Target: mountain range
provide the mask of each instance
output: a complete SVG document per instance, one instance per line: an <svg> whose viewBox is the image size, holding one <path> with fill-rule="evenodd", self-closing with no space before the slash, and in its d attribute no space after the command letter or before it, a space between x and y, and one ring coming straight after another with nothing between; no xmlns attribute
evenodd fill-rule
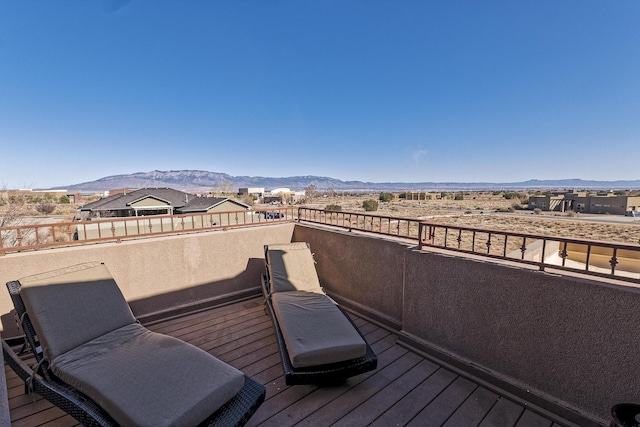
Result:
<svg viewBox="0 0 640 427"><path fill-rule="evenodd" d="M474 182L382 182L344 181L328 177L314 176L273 177L249 176L234 176L224 173L196 170L162 171L153 171L109 176L93 181L53 188L81 192L100 192L117 189L162 188L166 187L194 193L211 191L215 189L228 188L235 190L242 187L263 188L267 190L284 187L298 192L312 185L321 191L331 189L338 191L367 192L390 191L443 191L548 190L575 189L580 190L640 190L640 180L600 181L577 179L542 180L532 179L527 181L506 183Z"/></svg>

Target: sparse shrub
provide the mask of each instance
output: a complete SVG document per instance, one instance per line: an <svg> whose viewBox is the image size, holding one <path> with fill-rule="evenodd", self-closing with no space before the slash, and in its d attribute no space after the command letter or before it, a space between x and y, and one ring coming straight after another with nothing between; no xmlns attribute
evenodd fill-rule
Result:
<svg viewBox="0 0 640 427"><path fill-rule="evenodd" d="M362 205L365 211L369 212L372 211L377 211L378 209L378 201L374 200L365 200Z"/></svg>
<svg viewBox="0 0 640 427"><path fill-rule="evenodd" d="M62 204L69 204L70 202L70 200L68 196L66 195L64 195L59 198L59 203Z"/></svg>
<svg viewBox="0 0 640 427"><path fill-rule="evenodd" d="M330 204L325 207L325 210L330 211L342 211L342 209L341 205L334 204Z"/></svg>
<svg viewBox="0 0 640 427"><path fill-rule="evenodd" d="M533 213L537 215L538 215L542 214L542 210L539 208L534 208Z"/></svg>
<svg viewBox="0 0 640 427"><path fill-rule="evenodd" d="M36 206L36 210L40 213L44 215L48 215L54 212L55 208L55 205L51 203L41 203Z"/></svg>
<svg viewBox="0 0 640 427"><path fill-rule="evenodd" d="M241 201L246 204L250 206L252 206L254 205L257 198L255 195L248 194L244 194L241 198Z"/></svg>
<svg viewBox="0 0 640 427"><path fill-rule="evenodd" d="M504 198L508 200L515 199L519 199L522 197L516 192L505 192L503 195Z"/></svg>
<svg viewBox="0 0 640 427"><path fill-rule="evenodd" d="M390 202L394 199L393 194L384 192L381 192L379 198L380 201L385 202Z"/></svg>
<svg viewBox="0 0 640 427"><path fill-rule="evenodd" d="M574 211L568 211L567 214L568 217L575 217L579 215Z"/></svg>
<svg viewBox="0 0 640 427"><path fill-rule="evenodd" d="M465 215L469 215L472 214L472 211L468 210L464 212Z"/></svg>
<svg viewBox="0 0 640 427"><path fill-rule="evenodd" d="M458 193L456 193L454 197L454 200L464 200L464 196L462 192Z"/></svg>

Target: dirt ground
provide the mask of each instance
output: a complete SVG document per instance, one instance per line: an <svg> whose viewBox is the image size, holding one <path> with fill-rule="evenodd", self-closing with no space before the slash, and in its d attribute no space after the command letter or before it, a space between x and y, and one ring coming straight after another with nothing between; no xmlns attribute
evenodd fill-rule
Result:
<svg viewBox="0 0 640 427"><path fill-rule="evenodd" d="M570 213L543 212L538 214L520 204L518 199L506 199L501 195L494 195L490 193L465 193L463 200L446 199L442 200L408 200L396 198L390 202L379 202L377 211L368 213L397 217L423 219L443 224L511 232L527 233L540 235L635 244L640 244L640 218L633 218L614 215L593 215ZM365 212L362 205L365 200L377 200L379 195L372 194L354 197L322 197L305 206L324 209L329 204L341 205L342 211Z"/></svg>

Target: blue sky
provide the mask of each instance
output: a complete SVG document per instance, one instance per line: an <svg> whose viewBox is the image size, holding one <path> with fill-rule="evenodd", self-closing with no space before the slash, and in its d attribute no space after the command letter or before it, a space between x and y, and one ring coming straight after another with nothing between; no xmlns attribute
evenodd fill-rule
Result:
<svg viewBox="0 0 640 427"><path fill-rule="evenodd" d="M432 1L332 1L170 1L166 0L42 1L1 0L0 9L0 186L8 188L44 188L80 183L112 175L157 170L197 169L239 175L279 177L310 175L375 182L511 182L533 179L640 180L640 0Z"/></svg>

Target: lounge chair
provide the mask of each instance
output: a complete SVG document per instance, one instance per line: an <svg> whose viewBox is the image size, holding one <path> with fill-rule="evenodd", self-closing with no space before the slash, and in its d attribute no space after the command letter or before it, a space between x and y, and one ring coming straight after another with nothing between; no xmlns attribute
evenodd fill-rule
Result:
<svg viewBox="0 0 640 427"><path fill-rule="evenodd" d="M29 367L3 339L2 345L6 361L28 387L68 413L84 425L107 426L149 426L244 425L264 400L265 388L248 376L197 347L175 338L148 330L136 320L116 283L102 263L85 263L7 283L27 345L32 349L37 365Z"/></svg>
<svg viewBox="0 0 640 427"><path fill-rule="evenodd" d="M308 243L302 242L295 243L264 245L266 274L262 276L262 285L266 308L273 322L287 385L339 383L350 377L376 369L377 365L377 357L361 333L346 312L326 294L320 284L315 266L315 262Z"/></svg>

